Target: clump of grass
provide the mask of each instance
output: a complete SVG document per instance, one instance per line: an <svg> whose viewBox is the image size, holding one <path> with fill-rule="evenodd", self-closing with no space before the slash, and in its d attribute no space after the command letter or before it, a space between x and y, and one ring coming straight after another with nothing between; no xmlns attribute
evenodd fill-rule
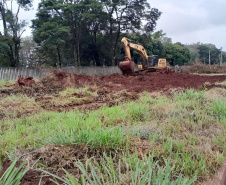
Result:
<svg viewBox="0 0 226 185"><path fill-rule="evenodd" d="M198 61L196 62L190 66L185 66L181 67L181 71L184 73L197 73L201 74L199 73L206 74L214 74L212 73L216 74L216 73L220 74L224 74L226 71L226 65L206 65Z"/></svg>
<svg viewBox="0 0 226 185"><path fill-rule="evenodd" d="M174 95L175 99L177 100L181 100L194 99L199 100L203 98L205 93L205 91L197 91L193 89L189 89L185 91L183 91L185 92L181 91L177 94Z"/></svg>
<svg viewBox="0 0 226 185"><path fill-rule="evenodd" d="M22 94L18 94L16 95L12 95L8 96L1 100L4 102L13 103L17 103L30 102L35 103L35 98L32 98Z"/></svg>
<svg viewBox="0 0 226 185"><path fill-rule="evenodd" d="M108 107L104 107L95 111L80 111L76 110L69 112L44 112L37 114L33 116L11 120L7 120L3 122L0 132L3 134L0 137L0 153L1 151L4 155L4 151L12 150L15 147L36 147L44 144L43 142L43 138L49 138L50 135L54 136L57 133L62 133L62 138L65 133L71 133L71 131L74 133L80 133L79 137L84 135L88 136L91 132L93 137L96 131L102 133L101 129L110 128L114 127L117 123L121 123L121 125L126 125L135 124L138 119L149 119L142 114L136 115L137 113L133 111L136 107L129 107L131 106L135 106L135 104L131 104L127 103L127 104L117 107L118 106ZM144 108L139 104L137 110L141 109L143 112ZM87 132L85 135L85 130ZM81 132L82 129L84 132ZM137 116L130 116L135 115Z"/></svg>
<svg viewBox="0 0 226 185"><path fill-rule="evenodd" d="M27 96L25 95L20 94L16 95L12 95L1 98L0 105L0 113L1 113L5 116L2 118L6 119L10 118L14 118L22 116L24 114L29 114L33 112L38 112L42 110L42 109L35 101L35 99Z"/></svg>
<svg viewBox="0 0 226 185"><path fill-rule="evenodd" d="M12 81L7 78L8 79L2 80L0 80L0 90L2 87L3 89L5 85L9 85L14 83L14 81Z"/></svg>
<svg viewBox="0 0 226 185"><path fill-rule="evenodd" d="M129 115L132 119L133 120L137 122L142 122L146 120L148 120L149 116L148 111L149 107L148 104L138 104L135 102L130 102L128 106L129 107L128 109L128 113Z"/></svg>
<svg viewBox="0 0 226 185"><path fill-rule="evenodd" d="M217 100L213 103L212 108L213 114L216 115L220 122L221 120L225 125L226 123L226 102L219 100Z"/></svg>
<svg viewBox="0 0 226 185"><path fill-rule="evenodd" d="M221 99L222 101L226 101L226 89L220 88L213 88L213 89L206 91L205 95L211 100Z"/></svg>
<svg viewBox="0 0 226 185"><path fill-rule="evenodd" d="M62 108L70 106L74 106L86 103L90 103L94 102L94 98L92 97L96 96L96 93L91 91L91 88L88 86L84 86L86 87L74 88L69 87L65 89L64 89L61 91L59 93L56 97L55 95L49 96L50 95L44 96L44 100L45 98L49 99L49 101L45 103L45 108L49 109ZM42 105L42 102L41 103Z"/></svg>
<svg viewBox="0 0 226 185"><path fill-rule="evenodd" d="M53 144L64 145L79 144L86 143L87 146L92 149L94 148L99 149L121 148L125 146L126 146L126 137L124 137L124 133L122 129L120 128L104 128L106 129L102 129L92 130L93 129L85 130L76 130L64 131L56 134L52 137L46 139L45 141L48 143Z"/></svg>
<svg viewBox="0 0 226 185"><path fill-rule="evenodd" d="M196 177L189 180L183 177L183 175L181 174L174 176L173 172L175 167L175 166L170 167L170 162L164 159L165 167L161 167L158 161L153 161L153 156L145 157L143 159L139 159L138 155L124 155L117 163L111 156L109 157L105 154L98 163L95 159L94 162L88 161L84 164L80 161L77 162L76 165L80 170L82 174L80 180L81 184L101 185L102 184L130 184L135 185L140 184L138 185L153 184L184 184L188 185L192 184L196 181ZM62 181L66 184L70 185L75 184L79 184L79 180L75 178L71 175L65 170L64 170L66 174L65 178L61 178L48 172L44 171L46 173L53 176L54 178ZM56 180L52 180L57 184L60 184Z"/></svg>
<svg viewBox="0 0 226 185"><path fill-rule="evenodd" d="M85 96L92 96L96 94L90 91L90 87L88 86L84 86L86 87L75 88L71 88L69 87L59 92L59 94L63 97L69 97L78 95Z"/></svg>
<svg viewBox="0 0 226 185"><path fill-rule="evenodd" d="M14 184L15 185L19 185L21 180L25 174L28 170L27 168L23 169L25 162L24 162L17 168L15 167L17 166L15 166L18 160L19 159L15 159L12 163L2 175L0 178L0 185L10 185ZM0 157L0 173L2 169L1 159Z"/></svg>

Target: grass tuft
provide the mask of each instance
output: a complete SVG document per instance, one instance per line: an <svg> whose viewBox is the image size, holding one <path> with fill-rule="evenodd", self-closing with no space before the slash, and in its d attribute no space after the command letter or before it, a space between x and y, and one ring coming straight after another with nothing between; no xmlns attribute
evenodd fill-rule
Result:
<svg viewBox="0 0 226 185"><path fill-rule="evenodd" d="M98 149L105 148L103 149L116 148L122 148L126 143L126 138L124 137L124 133L122 129L120 128L104 128L106 129L102 129L92 130L93 129L85 130L79 130L77 131L73 130L61 132L56 134L52 137L49 138L45 140L48 143L53 144L64 145L79 144L86 143L86 144L89 148L94 149L94 148Z"/></svg>
<svg viewBox="0 0 226 185"><path fill-rule="evenodd" d="M188 185L193 184L196 180L196 178L188 179L183 177L183 175L181 174L174 176L173 173L175 166L170 167L170 162L164 159L165 167L161 167L158 161L154 161L152 156L146 157L142 159L139 159L138 155L123 155L121 159L116 163L113 158L108 156L104 153L104 157L101 158L100 163L95 160L92 162L88 161L84 164L80 161L77 162L76 165L80 170L82 174L80 180L75 178L71 175L65 170L66 174L66 177L62 179L57 176L45 171L42 171L50 175L51 175L55 178L61 180L66 184L70 185L79 184L80 181L83 185L87 184L96 185L106 184L107 185L116 184L114 185L121 184L141 185L150 184L158 184L165 185L170 184L175 185L184 184ZM58 184L55 180L54 183Z"/></svg>
<svg viewBox="0 0 226 185"><path fill-rule="evenodd" d="M0 178L0 185L19 185L21 180L25 174L28 170L27 168L23 169L25 162L24 162L17 168L16 169L16 164L18 160L19 159L15 159L12 163L2 175ZM1 159L0 157L0 173L2 169Z"/></svg>

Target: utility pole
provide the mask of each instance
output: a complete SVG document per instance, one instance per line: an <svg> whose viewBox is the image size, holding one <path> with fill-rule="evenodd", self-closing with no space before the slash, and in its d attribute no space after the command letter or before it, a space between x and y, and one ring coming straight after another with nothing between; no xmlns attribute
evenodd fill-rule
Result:
<svg viewBox="0 0 226 185"><path fill-rule="evenodd" d="M220 65L222 65L222 48L221 46L221 50L220 61Z"/></svg>

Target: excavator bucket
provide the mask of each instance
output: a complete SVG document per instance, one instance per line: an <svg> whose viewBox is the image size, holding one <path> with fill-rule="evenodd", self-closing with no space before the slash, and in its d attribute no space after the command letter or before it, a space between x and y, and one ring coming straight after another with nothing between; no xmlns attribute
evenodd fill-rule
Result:
<svg viewBox="0 0 226 185"><path fill-rule="evenodd" d="M122 72L123 75L132 75L134 72L134 62L132 61L122 61L119 63L119 67Z"/></svg>

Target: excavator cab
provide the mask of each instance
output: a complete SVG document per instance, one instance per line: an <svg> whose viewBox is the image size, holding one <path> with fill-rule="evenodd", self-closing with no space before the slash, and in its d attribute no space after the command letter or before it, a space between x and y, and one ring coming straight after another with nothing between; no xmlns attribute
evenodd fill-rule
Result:
<svg viewBox="0 0 226 185"><path fill-rule="evenodd" d="M154 67L158 66L158 59L159 59L158 55L154 55L152 56L148 56L147 68L148 67Z"/></svg>

